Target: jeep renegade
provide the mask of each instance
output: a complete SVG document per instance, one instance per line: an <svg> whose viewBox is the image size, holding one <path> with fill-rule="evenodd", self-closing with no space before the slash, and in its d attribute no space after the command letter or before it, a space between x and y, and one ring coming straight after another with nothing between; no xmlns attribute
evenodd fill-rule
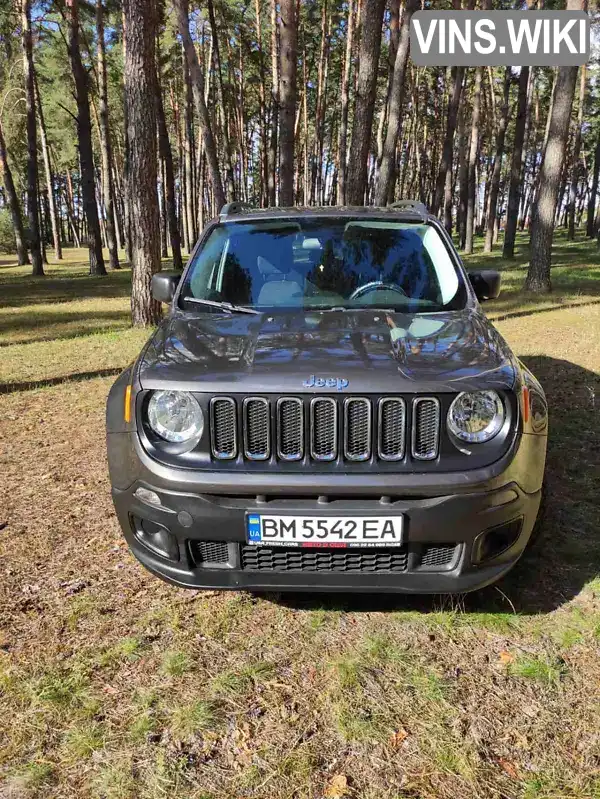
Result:
<svg viewBox="0 0 600 799"><path fill-rule="evenodd" d="M134 363L114 382L107 403L108 458L114 503L123 532L135 556L153 573L176 585L197 588L336 591L466 592L498 580L517 562L530 539L540 504L547 442L547 405L542 388L482 313L479 301L498 297L501 277L495 271L466 271L444 227L419 203L406 201L387 208L328 208L252 210L240 203L229 204L205 229L183 273L157 273L153 279L153 297L171 308Z"/></svg>

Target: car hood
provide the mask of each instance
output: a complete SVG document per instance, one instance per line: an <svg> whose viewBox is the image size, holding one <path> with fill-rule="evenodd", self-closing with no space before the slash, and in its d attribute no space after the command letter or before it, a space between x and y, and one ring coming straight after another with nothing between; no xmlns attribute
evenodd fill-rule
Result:
<svg viewBox="0 0 600 799"><path fill-rule="evenodd" d="M516 360L502 337L477 308L460 311L419 315L380 311L286 312L265 314L175 313L162 323L140 356L138 374L141 388L168 388L191 391L257 393L310 393L343 390L363 393L449 391L488 388L511 388L515 383Z"/></svg>

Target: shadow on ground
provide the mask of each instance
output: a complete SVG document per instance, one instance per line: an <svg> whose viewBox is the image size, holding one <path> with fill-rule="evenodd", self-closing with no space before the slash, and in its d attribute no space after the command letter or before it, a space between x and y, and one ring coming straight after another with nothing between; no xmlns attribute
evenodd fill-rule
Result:
<svg viewBox="0 0 600 799"><path fill-rule="evenodd" d="M2 295L1 305L8 307L31 306L50 303L60 303L90 299L119 298L129 298L131 291L131 272L128 267L117 271L110 272L106 277L92 277L84 273L74 275L72 271L65 271L65 275L54 275L43 278L34 278L30 276L12 275L3 278L0 282L0 291Z"/></svg>
<svg viewBox="0 0 600 799"><path fill-rule="evenodd" d="M25 312L7 314L0 318L0 337L4 335L16 337L4 340L0 339L0 348L20 344L37 343L43 341L56 341L77 338L81 336L131 328L129 309L122 310L86 311L69 311L63 308L59 312L47 311L31 313ZM63 330L56 330L61 325Z"/></svg>
<svg viewBox="0 0 600 799"><path fill-rule="evenodd" d="M550 612L577 596L587 583L600 575L600 498L597 491L600 480L600 375L566 361L542 356L533 356L522 359L543 383L550 408L550 432L546 472L547 506L540 537L511 572L500 583L469 595L453 596L428 596L341 594L283 594L264 597L284 605L300 609L328 608L358 612L395 611L401 610L423 612L455 609L467 612L536 614Z"/></svg>
<svg viewBox="0 0 600 799"><path fill-rule="evenodd" d="M116 376L124 369L121 367L108 368L91 371L75 373L42 379L21 382L7 383L0 382L0 395L4 394L15 393L74 382L81 382L101 377Z"/></svg>

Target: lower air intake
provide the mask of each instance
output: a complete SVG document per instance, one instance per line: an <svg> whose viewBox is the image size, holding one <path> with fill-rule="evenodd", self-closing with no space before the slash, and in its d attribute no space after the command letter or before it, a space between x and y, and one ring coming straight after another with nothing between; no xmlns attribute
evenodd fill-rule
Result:
<svg viewBox="0 0 600 799"><path fill-rule="evenodd" d="M424 547L421 557L421 565L426 567L435 568L441 568L446 567L454 561L456 550L456 544L451 544L447 545L430 545Z"/></svg>
<svg viewBox="0 0 600 799"><path fill-rule="evenodd" d="M190 544L194 561L199 564L214 563L227 563L229 559L228 545L226 542L204 541L194 541Z"/></svg>
<svg viewBox="0 0 600 799"><path fill-rule="evenodd" d="M320 549L285 547L261 547L250 545L242 545L241 550L242 568L247 571L286 572L322 572L345 573L390 573L407 571L407 552L405 547L385 549Z"/></svg>

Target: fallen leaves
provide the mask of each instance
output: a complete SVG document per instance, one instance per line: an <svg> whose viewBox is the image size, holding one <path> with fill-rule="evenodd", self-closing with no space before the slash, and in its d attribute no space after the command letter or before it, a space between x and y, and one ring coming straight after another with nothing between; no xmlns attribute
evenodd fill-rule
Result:
<svg viewBox="0 0 600 799"><path fill-rule="evenodd" d="M349 795L349 786L347 777L343 774L335 774L330 780L325 788L323 796L327 799L342 799Z"/></svg>
<svg viewBox="0 0 600 799"><path fill-rule="evenodd" d="M509 665L515 661L515 656L511 653L505 650L502 650L499 655L499 660L501 664L505 665Z"/></svg>
<svg viewBox="0 0 600 799"><path fill-rule="evenodd" d="M519 773L515 764L508 760L501 757L498 759L498 763L501 768L511 779L517 780L521 779Z"/></svg>
<svg viewBox="0 0 600 799"><path fill-rule="evenodd" d="M398 749L404 742L408 737L409 733L402 727L393 732L388 741L389 745L394 749Z"/></svg>

